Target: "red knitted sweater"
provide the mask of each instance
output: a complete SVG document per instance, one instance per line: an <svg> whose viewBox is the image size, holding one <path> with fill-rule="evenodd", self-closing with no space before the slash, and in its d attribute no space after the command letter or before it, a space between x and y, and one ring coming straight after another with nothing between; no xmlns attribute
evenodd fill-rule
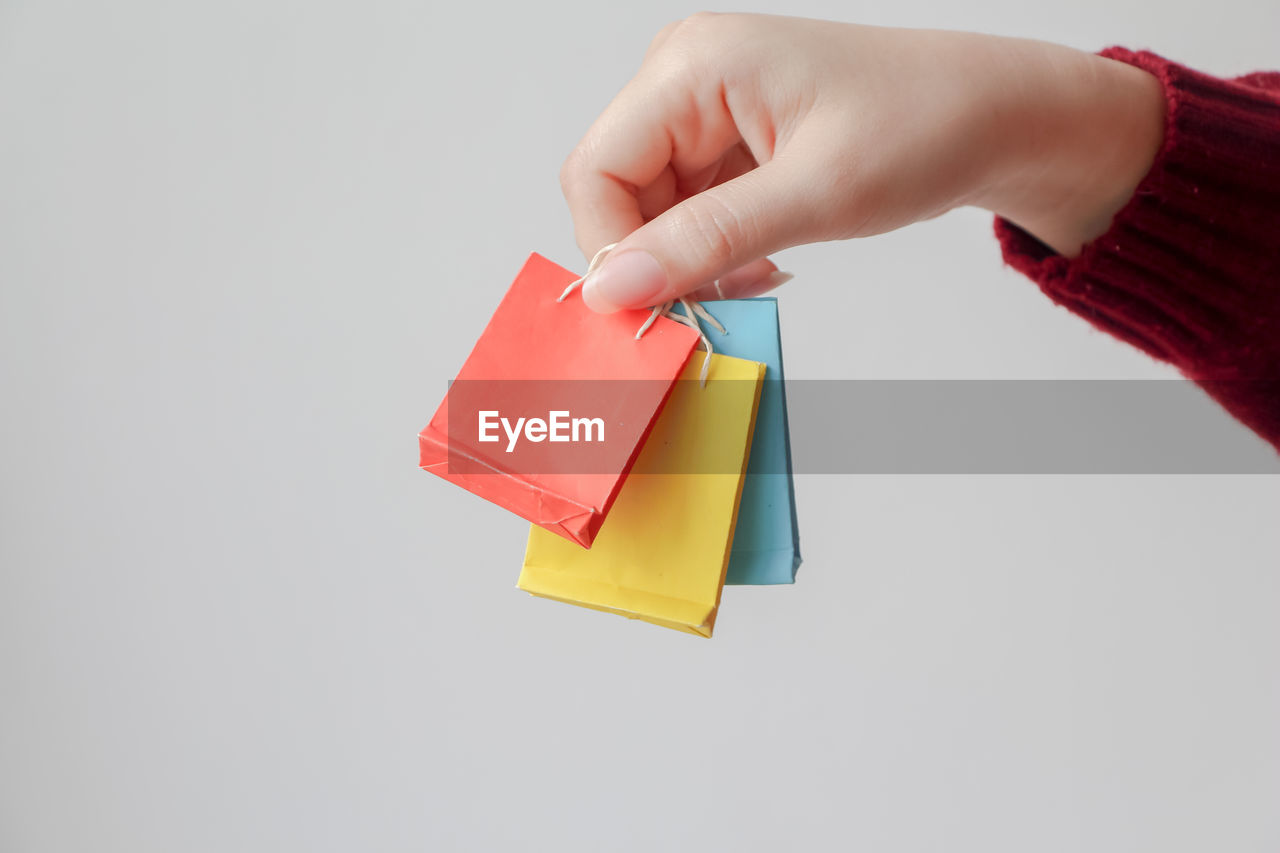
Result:
<svg viewBox="0 0 1280 853"><path fill-rule="evenodd" d="M1076 259L1062 257L1013 224L998 218L995 227L1007 263L1036 281L1051 299L1154 357L1169 362L1198 383L1228 411L1280 450L1280 72L1256 73L1233 79L1218 79L1168 61L1151 53L1109 48L1101 55L1143 68L1161 80L1168 103L1164 141L1148 174L1105 234L1084 247Z"/></svg>

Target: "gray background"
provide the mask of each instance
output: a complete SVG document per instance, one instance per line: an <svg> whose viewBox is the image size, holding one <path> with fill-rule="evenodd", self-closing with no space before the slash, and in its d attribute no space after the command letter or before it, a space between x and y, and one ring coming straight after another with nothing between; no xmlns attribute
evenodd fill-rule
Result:
<svg viewBox="0 0 1280 853"><path fill-rule="evenodd" d="M511 276L531 249L580 268L555 176L563 155L634 68L654 31L696 8L675 4L350 2L0 2L0 848L4 853L479 850L1274 851L1280 843L1279 479L1275 477L803 476L796 485L806 562L794 589L729 589L711 642L525 596L514 589L526 525L417 469L415 438ZM987 216L969 210L874 241L796 249L780 258L797 276L781 299L788 372L800 378L1156 378L1170 373L1057 308L1000 263ZM905 2L797 2L789 12L867 22L964 28L1043 37L1093 49L1112 43L1152 47L1217 74L1276 66L1280 7L1259 1Z"/></svg>

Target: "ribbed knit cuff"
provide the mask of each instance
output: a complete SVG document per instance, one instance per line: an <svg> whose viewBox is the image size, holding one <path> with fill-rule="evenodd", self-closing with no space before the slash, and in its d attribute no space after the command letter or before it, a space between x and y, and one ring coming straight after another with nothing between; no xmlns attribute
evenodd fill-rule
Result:
<svg viewBox="0 0 1280 853"><path fill-rule="evenodd" d="M1213 78L1151 54L1110 47L1100 55L1142 68L1160 79L1167 99L1165 138L1150 170L1106 233L1085 246L1075 259L1064 258L1015 225L997 217L995 228L1006 262L1036 281L1047 295L1112 334L1173 365L1200 383L1235 415L1280 448L1280 74L1261 73L1232 80Z"/></svg>

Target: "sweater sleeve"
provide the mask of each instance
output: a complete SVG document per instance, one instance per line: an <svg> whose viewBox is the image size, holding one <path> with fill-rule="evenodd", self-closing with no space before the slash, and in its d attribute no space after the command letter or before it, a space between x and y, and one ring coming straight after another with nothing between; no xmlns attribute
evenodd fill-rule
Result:
<svg viewBox="0 0 1280 853"><path fill-rule="evenodd" d="M995 228L1006 262L1038 283L1051 299L1154 357L1169 362L1204 389L1237 418L1280 450L1280 73L1257 73L1234 79L1214 78L1148 53L1110 47L1101 55L1142 68L1160 79L1167 101L1165 138L1148 174L1102 236L1086 245L1075 259L1064 258L1009 221L997 217Z"/></svg>

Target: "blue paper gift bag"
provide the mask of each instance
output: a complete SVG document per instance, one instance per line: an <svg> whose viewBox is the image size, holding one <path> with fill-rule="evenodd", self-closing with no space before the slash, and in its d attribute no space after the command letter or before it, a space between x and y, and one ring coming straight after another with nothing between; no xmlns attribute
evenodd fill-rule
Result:
<svg viewBox="0 0 1280 853"><path fill-rule="evenodd" d="M725 335L703 322L702 327L717 353L766 364L767 368L760 399L750 457L743 486L726 584L757 585L792 583L801 561L794 494L777 303L773 297L705 302L704 307L726 328Z"/></svg>

